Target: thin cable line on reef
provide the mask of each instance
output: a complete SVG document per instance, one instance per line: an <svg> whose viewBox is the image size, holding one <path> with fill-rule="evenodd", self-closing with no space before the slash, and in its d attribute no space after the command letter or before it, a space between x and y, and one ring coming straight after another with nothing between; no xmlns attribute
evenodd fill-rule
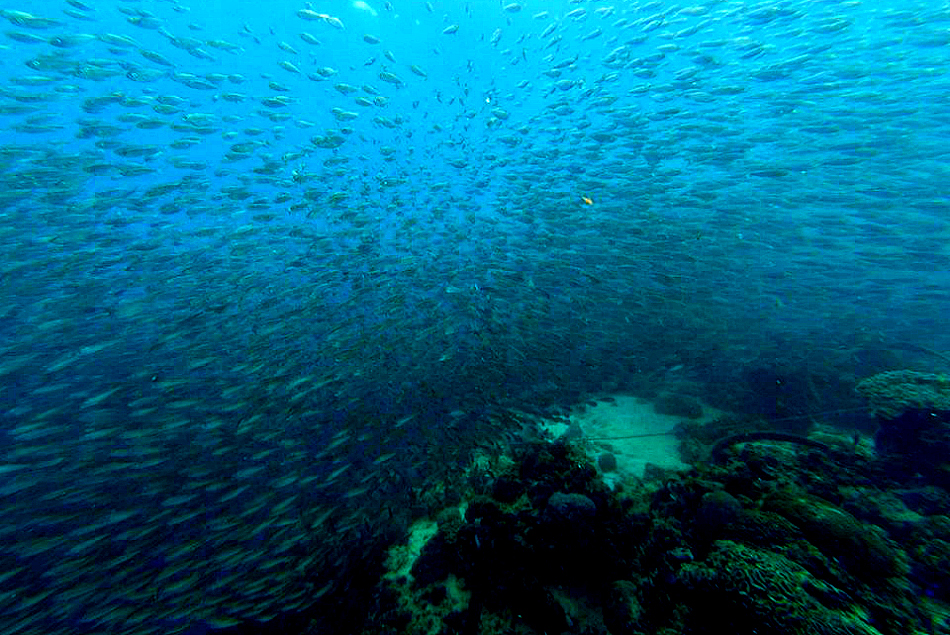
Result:
<svg viewBox="0 0 950 635"><path fill-rule="evenodd" d="M867 411L868 407L857 407L859 408L841 409L825 411L803 415L793 416L769 420L773 423L804 419L829 415L853 412ZM584 440L591 441L599 441L620 440L675 435L677 430L670 430L665 432L617 436L603 437L593 437L583 436Z"/></svg>

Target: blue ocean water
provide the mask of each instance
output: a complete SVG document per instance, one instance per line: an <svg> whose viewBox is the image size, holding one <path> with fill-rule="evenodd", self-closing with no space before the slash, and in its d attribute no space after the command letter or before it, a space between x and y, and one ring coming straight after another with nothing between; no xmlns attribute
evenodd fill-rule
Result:
<svg viewBox="0 0 950 635"><path fill-rule="evenodd" d="M36 0L4 7L0 67L0 387L3 629L5 633L170 632L197 624L222 627L295 610L341 585L342 554L393 518L408 517L414 486L458 469L478 444L518 431L504 413L550 414L600 394L639 389L674 373L710 404L780 419L861 407L852 387L861 377L895 368L947 371L948 215L950 3L825 1L753 2L430 1L214 2Z"/></svg>

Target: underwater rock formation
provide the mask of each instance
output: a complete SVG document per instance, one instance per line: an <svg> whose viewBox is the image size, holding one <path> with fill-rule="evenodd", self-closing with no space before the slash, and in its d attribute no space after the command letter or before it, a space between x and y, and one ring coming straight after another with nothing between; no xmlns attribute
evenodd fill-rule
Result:
<svg viewBox="0 0 950 635"><path fill-rule="evenodd" d="M917 472L942 487L950 487L950 376L924 373L907 370L880 373L861 381L855 389L868 400L872 412L877 418L880 426L875 435L875 444L878 452L890 459L889 466L905 478Z"/></svg>
<svg viewBox="0 0 950 635"><path fill-rule="evenodd" d="M671 415L681 417L688 419L697 419L701 417L703 413L702 405L699 400L693 397L686 395L667 394L659 397L654 403L654 409L657 413Z"/></svg>
<svg viewBox="0 0 950 635"><path fill-rule="evenodd" d="M921 413L944 415L950 412L950 376L917 372L909 370L885 371L860 381L855 389L868 400L872 414L876 415L881 421L891 421L910 414Z"/></svg>

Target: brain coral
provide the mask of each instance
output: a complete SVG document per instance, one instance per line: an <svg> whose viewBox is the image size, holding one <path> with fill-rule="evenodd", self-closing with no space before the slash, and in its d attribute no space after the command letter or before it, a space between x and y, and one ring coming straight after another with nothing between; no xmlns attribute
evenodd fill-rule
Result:
<svg viewBox="0 0 950 635"><path fill-rule="evenodd" d="M789 633L823 635L873 635L877 630L852 616L826 607L810 591L827 585L813 578L802 567L781 555L726 540L713 542L713 549L704 561L685 564L680 570L679 581L696 594L693 604L693 618L701 621L714 620L719 631L735 633Z"/></svg>
<svg viewBox="0 0 950 635"><path fill-rule="evenodd" d="M765 499L762 509L780 514L801 529L808 540L827 556L841 561L851 573L869 581L906 574L906 555L878 527L861 522L848 512L822 499L802 493L776 492Z"/></svg>

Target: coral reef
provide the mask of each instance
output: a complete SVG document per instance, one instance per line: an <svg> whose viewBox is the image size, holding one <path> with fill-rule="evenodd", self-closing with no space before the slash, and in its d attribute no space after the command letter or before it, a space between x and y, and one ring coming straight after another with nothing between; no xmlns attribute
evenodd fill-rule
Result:
<svg viewBox="0 0 950 635"><path fill-rule="evenodd" d="M875 446L878 452L889 458L889 468L906 478L916 473L922 474L930 481L944 488L950 487L950 377L905 370L880 373L861 381L857 386L857 391L866 398L880 425L875 435Z"/></svg>
<svg viewBox="0 0 950 635"><path fill-rule="evenodd" d="M703 561L685 564L680 570L677 582L683 589L691 607L691 617L717 624L717 629L725 632L768 633L802 633L854 635L860 633L879 633L857 616L849 615L849 596L812 576L803 566L780 554L725 540L715 541L711 551Z"/></svg>
<svg viewBox="0 0 950 635"><path fill-rule="evenodd" d="M606 488L587 455L565 443L535 442L518 449L511 460L461 506L444 511L412 566L384 578L362 633L464 634L515 633L579 633L595 635L694 635L710 632L710 625L733 634L897 635L950 632L943 619L950 583L950 499L941 490L913 482L896 483L874 458L820 446L750 443L725 448L716 461L701 463L687 473Z"/></svg>
<svg viewBox="0 0 950 635"><path fill-rule="evenodd" d="M872 413L883 420L892 420L916 411L950 413L950 377L945 375L924 373L908 370L881 372L863 380L857 384L856 389L869 403Z"/></svg>

